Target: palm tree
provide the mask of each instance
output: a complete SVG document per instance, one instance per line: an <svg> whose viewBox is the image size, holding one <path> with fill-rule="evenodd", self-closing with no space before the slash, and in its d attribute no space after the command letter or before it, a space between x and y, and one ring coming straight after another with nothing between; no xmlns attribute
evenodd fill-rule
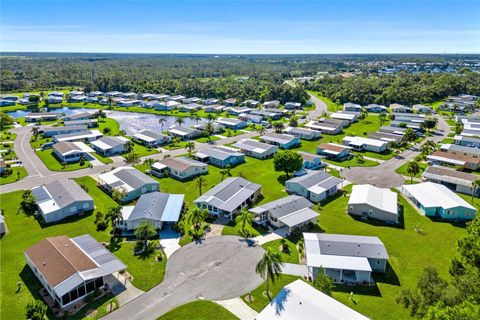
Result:
<svg viewBox="0 0 480 320"><path fill-rule="evenodd" d="M478 191L479 189L480 191L480 180L474 180L476 181L472 181L472 203L474 200L474 196Z"/></svg>
<svg viewBox="0 0 480 320"><path fill-rule="evenodd" d="M380 113L379 116L380 125L383 126L384 122L385 122L387 117L386 113Z"/></svg>
<svg viewBox="0 0 480 320"><path fill-rule="evenodd" d="M256 273L260 275L264 279L266 280L266 294L270 301L271 301L269 290L269 280L271 279L272 285L275 281L277 277L278 278L282 270L283 263L280 254L277 252L273 252L269 247L264 254L261 260L257 263L256 268Z"/></svg>
<svg viewBox="0 0 480 320"><path fill-rule="evenodd" d="M123 219L120 206L115 206L117 207L111 207L109 208L105 217L108 221L109 219L112 229L111 233L112 232L113 234L116 227L117 223L117 222L122 220Z"/></svg>
<svg viewBox="0 0 480 320"><path fill-rule="evenodd" d="M195 143L191 141L187 142L187 143L185 147L185 150L187 150L189 155L190 156L191 156L193 152L194 153L196 149L195 147Z"/></svg>
<svg viewBox="0 0 480 320"><path fill-rule="evenodd" d="M183 117L177 117L175 123L179 125L180 126L185 123L185 119L184 121Z"/></svg>
<svg viewBox="0 0 480 320"><path fill-rule="evenodd" d="M202 187L206 185L206 181L204 177L203 176L199 176L195 179L199 189L199 194L201 197L202 193Z"/></svg>
<svg viewBox="0 0 480 320"><path fill-rule="evenodd" d="M164 117L159 117L158 122L161 128L161 132L163 133L163 128L165 124L166 122L167 124L167 119Z"/></svg>
<svg viewBox="0 0 480 320"><path fill-rule="evenodd" d="M152 167L150 166L156 161L152 158L146 158L143 163L144 164L148 166L148 167Z"/></svg>
<svg viewBox="0 0 480 320"><path fill-rule="evenodd" d="M124 148L125 153L129 153L133 151L134 147L134 143L131 141L129 141L125 143Z"/></svg>
<svg viewBox="0 0 480 320"><path fill-rule="evenodd" d="M197 114L196 114L192 117L195 123L198 124L198 123L201 119L201 117Z"/></svg>
<svg viewBox="0 0 480 320"><path fill-rule="evenodd" d="M198 237L198 231L201 227L208 215L208 211L206 209L202 210L196 206L195 206L190 215L188 215L187 222L193 225L195 236Z"/></svg>
<svg viewBox="0 0 480 320"><path fill-rule="evenodd" d="M104 111L100 109L101 110L98 110L96 115L97 117L97 119L104 118L106 114L105 113Z"/></svg>
<svg viewBox="0 0 480 320"><path fill-rule="evenodd" d="M283 131L284 127L284 125L280 122L275 122L273 125L274 128L277 133L281 133Z"/></svg>
<svg viewBox="0 0 480 320"><path fill-rule="evenodd" d="M264 135L266 131L265 127L262 125L260 125L256 127L256 130L260 135Z"/></svg>
<svg viewBox="0 0 480 320"><path fill-rule="evenodd" d="M33 126L35 127L32 127L31 131L35 139L36 140L39 134L39 128L37 126Z"/></svg>
<svg viewBox="0 0 480 320"><path fill-rule="evenodd" d="M109 96L108 99L109 109L113 109L112 108L113 99L112 96Z"/></svg>
<svg viewBox="0 0 480 320"><path fill-rule="evenodd" d="M214 132L215 130L214 126L211 122L207 122L204 127L204 131L207 136L209 141L211 141L211 136Z"/></svg>
<svg viewBox="0 0 480 320"><path fill-rule="evenodd" d="M413 183L413 176L417 175L420 171L420 167L418 162L414 160L413 160L408 163L407 171L411 176L411 183Z"/></svg>
<svg viewBox="0 0 480 320"><path fill-rule="evenodd" d="M236 218L235 221L237 224L241 224L241 230L244 236L245 235L246 237L247 233L246 226L251 227L253 219L253 215L248 211L244 208L243 208L240 213Z"/></svg>
<svg viewBox="0 0 480 320"><path fill-rule="evenodd" d="M143 221L138 224L139 225L135 228L134 233L138 240L139 239L144 241L144 250L147 248L148 240L149 239L155 236L157 233L156 227L151 223L147 221Z"/></svg>
<svg viewBox="0 0 480 320"><path fill-rule="evenodd" d="M208 122L213 122L211 121L215 120L215 116L213 114L209 113L207 116Z"/></svg>
<svg viewBox="0 0 480 320"><path fill-rule="evenodd" d="M221 177L221 181L223 181L225 176L226 174L227 176L227 169L223 169L221 170L220 171Z"/></svg>

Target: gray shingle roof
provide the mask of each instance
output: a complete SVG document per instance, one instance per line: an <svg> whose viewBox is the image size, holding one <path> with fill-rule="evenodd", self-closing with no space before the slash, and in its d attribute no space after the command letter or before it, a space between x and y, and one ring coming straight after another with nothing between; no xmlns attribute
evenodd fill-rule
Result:
<svg viewBox="0 0 480 320"><path fill-rule="evenodd" d="M301 196L295 195L291 195L268 203L263 204L251 209L252 213L259 213L263 212L268 211L276 218L280 218L297 211L307 208L311 208L313 205L310 201L305 198Z"/></svg>
<svg viewBox="0 0 480 320"><path fill-rule="evenodd" d="M293 183L297 183L306 189L307 189L313 186L318 185L325 189L329 189L343 182L343 180L333 176L324 171L312 171L303 176L292 178L286 182Z"/></svg>
<svg viewBox="0 0 480 320"><path fill-rule="evenodd" d="M141 187L146 184L156 184L157 182L145 174L137 170L128 169L124 168L126 169L122 169L115 173L115 176L134 189L140 188Z"/></svg>
<svg viewBox="0 0 480 320"><path fill-rule="evenodd" d="M157 192L151 192L153 193L144 194L140 197L135 206L133 210L127 220L132 220L147 219L152 220L163 221L162 218L163 215L168 214L165 209L167 209L167 204L171 196L179 196L183 199L184 195L173 195L165 193ZM175 209L180 211L181 207L177 208L169 208L169 210Z"/></svg>
<svg viewBox="0 0 480 320"><path fill-rule="evenodd" d="M47 200L52 199L62 208L67 206L77 201L88 201L93 199L74 181L67 179L60 180L55 180L42 186L38 187L32 189L32 193L36 199L37 203L41 203Z"/></svg>
<svg viewBox="0 0 480 320"><path fill-rule="evenodd" d="M232 156L240 157L244 157L244 155L243 154L226 148L218 147L210 147L212 148L207 148L202 150L195 155L198 157L202 157L202 154L203 155L217 159L221 160L222 161Z"/></svg>
<svg viewBox="0 0 480 320"><path fill-rule="evenodd" d="M334 234L317 233L311 234L304 233L304 238L315 238L315 240L305 240L306 251L308 252L319 253L323 255L333 255L357 257L361 257L383 259L388 259L389 257L385 247L381 240L377 237Z"/></svg>
<svg viewBox="0 0 480 320"><path fill-rule="evenodd" d="M251 139L242 139L237 142L233 144L234 147L249 151L258 152L260 152L260 150L264 152L269 150L272 148L276 148L278 147L272 145L255 140Z"/></svg>
<svg viewBox="0 0 480 320"><path fill-rule="evenodd" d="M269 141L281 144L285 144L290 142L296 139L299 139L294 136L286 134L270 133L264 134L266 135L261 136L261 139L265 141Z"/></svg>

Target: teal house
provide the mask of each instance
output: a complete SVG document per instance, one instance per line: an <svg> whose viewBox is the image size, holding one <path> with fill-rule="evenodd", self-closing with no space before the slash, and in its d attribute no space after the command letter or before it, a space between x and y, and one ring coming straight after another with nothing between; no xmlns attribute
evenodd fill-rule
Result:
<svg viewBox="0 0 480 320"><path fill-rule="evenodd" d="M400 190L419 210L423 214L428 217L438 218L446 220L461 221L471 220L475 218L478 211L471 205L455 193L443 185L431 182L426 182L424 183L409 185L403 185Z"/></svg>

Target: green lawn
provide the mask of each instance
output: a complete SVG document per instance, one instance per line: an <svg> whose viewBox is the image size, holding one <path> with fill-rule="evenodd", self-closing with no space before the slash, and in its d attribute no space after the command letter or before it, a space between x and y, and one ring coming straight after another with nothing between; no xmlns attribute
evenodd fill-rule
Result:
<svg viewBox="0 0 480 320"><path fill-rule="evenodd" d="M15 182L20 180L26 177L27 176L27 172L23 166L17 166L15 167L11 167L12 171L13 172L9 175L5 177L0 177L0 185L2 185Z"/></svg>
<svg viewBox="0 0 480 320"><path fill-rule="evenodd" d="M155 259L158 254L150 254L148 257L134 256L133 253L135 241L125 241L119 244L120 248L117 250L112 250L117 257L127 265L127 271L133 276L132 283L134 286L144 291L147 291L160 283L164 277L166 264L167 260L165 255L162 254L163 258L160 262ZM156 247L158 245L158 241L154 241Z"/></svg>
<svg viewBox="0 0 480 320"><path fill-rule="evenodd" d="M195 139L196 142L203 143L208 143L210 141L216 141L221 139L213 135L209 137L211 138L209 140L208 137L201 137L197 139Z"/></svg>
<svg viewBox="0 0 480 320"><path fill-rule="evenodd" d="M109 118L100 118L98 124L98 130L100 130L103 134L105 129L106 128L110 128L111 131L107 134L111 136L116 136L120 134L120 128L119 124L116 120Z"/></svg>
<svg viewBox="0 0 480 320"><path fill-rule="evenodd" d="M45 150L35 151L37 155L47 167L49 169L53 171L72 171L82 169L89 168L90 164L87 160L84 164L82 167L79 162L68 164L64 166L60 163L58 159L56 158L51 149L47 149L49 150Z"/></svg>
<svg viewBox="0 0 480 320"><path fill-rule="evenodd" d="M35 298L39 298L39 291L41 287L26 264L23 252L29 247L47 237L63 235L67 235L71 237L78 236L88 233L100 241L109 241L108 231L97 232L94 222L94 215L88 215L80 217L73 217L61 223L42 228L35 218L17 211L21 200L21 191L16 192L0 194L0 207L4 210L5 218L8 230L8 234L2 237L0 244L1 249L0 252L1 279L0 284L0 300L2 306L0 316L1 319L24 319L24 310L27 303ZM22 289L16 294L17 284L19 281L23 283ZM51 314L49 318L54 318Z"/></svg>
<svg viewBox="0 0 480 320"><path fill-rule="evenodd" d="M363 162L359 162L358 158L353 157L353 158L341 162L332 160L326 159L324 161L333 165L334 165L342 167L353 167L357 166L368 167L376 166L380 163L371 160L365 159L363 159Z"/></svg>
<svg viewBox="0 0 480 320"><path fill-rule="evenodd" d="M227 129L224 133L220 134L223 136L228 137L233 137L244 134L246 133L240 130L235 130Z"/></svg>
<svg viewBox="0 0 480 320"><path fill-rule="evenodd" d="M273 251L281 253L280 254L283 262L287 263L291 263L298 264L299 262L299 253L296 246L296 243L294 243L290 240L286 238L285 239L286 243L288 247L288 250L283 251L282 243L282 239L276 240L263 244L262 246L265 250L269 248Z"/></svg>
<svg viewBox="0 0 480 320"><path fill-rule="evenodd" d="M408 161L394 171L398 172L397 173L402 175L410 177L411 175L411 174L407 172L408 166ZM417 174L413 176L418 178L421 177L423 173L429 165L428 164L423 162L419 162L418 165L419 163L420 170L418 174Z"/></svg>
<svg viewBox="0 0 480 320"><path fill-rule="evenodd" d="M98 154L95 152L91 153L90 154L100 161L105 164L109 164L113 162L113 160L111 158L102 156L103 155Z"/></svg>
<svg viewBox="0 0 480 320"><path fill-rule="evenodd" d="M252 291L241 297L245 303L249 305L253 309L258 312L259 312L269 303L269 299L265 293L266 289L266 282L265 282ZM273 284L270 279L269 285L269 289L270 295L272 299L277 295L284 286L300 278L296 276L282 274L279 278L275 280ZM251 302L248 298L249 293L252 297L253 299Z"/></svg>
<svg viewBox="0 0 480 320"><path fill-rule="evenodd" d="M261 160L248 157L245 163L236 167L231 169L232 176L241 176L253 182L263 185L262 192L263 196L259 198L259 203L263 203L272 201L287 195L282 184L280 183L283 173L273 171L273 159ZM178 194L185 194L185 202L188 208L192 208L194 200L199 197L199 189L195 180L181 182L172 178L160 178L152 177L160 182L160 188L162 192ZM220 169L213 166L209 166L209 173L204 176L206 183L202 188L202 194L219 183L221 179ZM181 240L182 245L189 243L192 240L190 236L186 235ZM142 164L135 167L144 172L148 169L147 165ZM186 229L190 228L187 224Z"/></svg>
<svg viewBox="0 0 480 320"><path fill-rule="evenodd" d="M188 320L192 319L199 320L237 320L238 318L233 314L229 311L223 307L213 302L209 301L204 301L200 300L198 301L194 301L178 307L170 311L156 320Z"/></svg>
<svg viewBox="0 0 480 320"><path fill-rule="evenodd" d="M43 137L40 135L36 138L32 136L31 141L30 139L30 144L33 150L34 149L40 149L45 143L52 142L52 138L50 137Z"/></svg>
<svg viewBox="0 0 480 320"><path fill-rule="evenodd" d="M155 259L156 255L152 255L146 258L133 255L133 250L134 242L124 241L115 246L110 248L113 253L123 262L127 265L127 271L132 275L133 279L132 283L140 289L147 290L158 284L163 280L165 269L166 259L163 259L162 262L156 262ZM78 183L87 187L89 195L94 199L95 209L105 214L108 210L108 208L118 206L118 205L113 199L97 186L96 181L92 178L87 176L75 179Z"/></svg>
<svg viewBox="0 0 480 320"><path fill-rule="evenodd" d="M6 131L11 129L9 128L0 133L0 142L9 141L14 141L17 135L14 133Z"/></svg>
<svg viewBox="0 0 480 320"><path fill-rule="evenodd" d="M239 225L238 225L233 222L230 223L230 224L224 227L222 231L222 235L232 235L243 236L240 223ZM262 229L258 227L257 228L254 224L250 227L246 226L246 232L247 230L248 237L253 237L258 236L265 233L267 231Z"/></svg>
<svg viewBox="0 0 480 320"><path fill-rule="evenodd" d="M421 215L399 195L399 201L404 209L404 227L394 227L373 222L365 222L354 219L345 213L349 197L341 197L323 206L320 211L319 226L327 233L349 234L379 237L386 246L389 256L390 271L385 275L375 275L376 287L337 287L334 294L336 299L352 308L373 319L404 319L409 318L408 312L394 301L402 290L414 287L418 276L424 267L429 266L437 268L442 277L449 278L448 271L451 259L456 255L457 240L465 234L465 229L454 224L443 222L433 221ZM350 291L354 292L356 304L349 300ZM417 224L423 230L423 234L419 234L414 231Z"/></svg>

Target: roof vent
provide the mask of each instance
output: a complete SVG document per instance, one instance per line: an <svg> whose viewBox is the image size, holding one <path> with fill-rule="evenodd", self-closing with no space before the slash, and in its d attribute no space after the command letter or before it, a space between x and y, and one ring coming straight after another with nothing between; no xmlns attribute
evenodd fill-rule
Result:
<svg viewBox="0 0 480 320"><path fill-rule="evenodd" d="M44 267L46 265L46 261L44 261L43 264Z"/></svg>

